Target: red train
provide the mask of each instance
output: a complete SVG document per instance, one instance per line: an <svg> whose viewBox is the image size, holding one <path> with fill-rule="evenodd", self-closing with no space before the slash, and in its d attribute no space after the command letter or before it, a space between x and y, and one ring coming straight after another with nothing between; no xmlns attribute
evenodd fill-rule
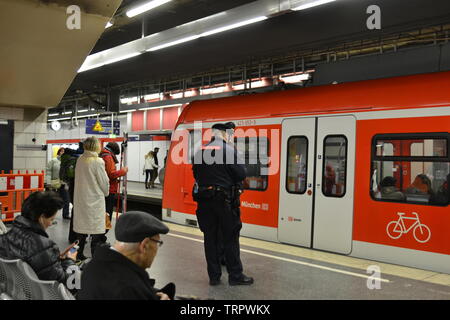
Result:
<svg viewBox="0 0 450 320"><path fill-rule="evenodd" d="M246 189L241 198L242 235L255 238L436 271L450 273L450 212L449 207L450 153L450 72L437 73L332 85L193 102L183 110L174 132L167 162L163 201L163 220L182 224L196 224L196 204L192 199L193 178L190 158L198 144L209 140L211 126L216 122L234 121L237 125L235 143L246 159L247 170ZM202 121L202 130L194 131L198 121Z"/></svg>

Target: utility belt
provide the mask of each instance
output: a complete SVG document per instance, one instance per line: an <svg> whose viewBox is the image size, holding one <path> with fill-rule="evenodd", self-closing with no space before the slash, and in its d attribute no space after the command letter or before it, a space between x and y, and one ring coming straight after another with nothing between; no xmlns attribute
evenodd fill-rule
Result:
<svg viewBox="0 0 450 320"><path fill-rule="evenodd" d="M241 190L237 186L233 186L229 188L225 188L221 186L214 185L208 186L198 186L195 182L193 189L192 196L193 194L193 200L197 202L204 200L208 200L222 198L226 201L230 203L235 207L239 207L240 203L240 196Z"/></svg>

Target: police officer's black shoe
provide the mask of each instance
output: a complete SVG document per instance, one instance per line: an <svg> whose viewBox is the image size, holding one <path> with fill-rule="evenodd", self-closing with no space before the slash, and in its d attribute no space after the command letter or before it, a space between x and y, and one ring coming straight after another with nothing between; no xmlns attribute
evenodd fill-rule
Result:
<svg viewBox="0 0 450 320"><path fill-rule="evenodd" d="M220 284L221 284L221 280L219 279L210 279L209 284L212 286L216 286Z"/></svg>
<svg viewBox="0 0 450 320"><path fill-rule="evenodd" d="M254 283L254 279L251 277L245 276L247 275L242 274L242 275L240 278L236 279L229 278L229 284L230 286L241 285L250 285Z"/></svg>

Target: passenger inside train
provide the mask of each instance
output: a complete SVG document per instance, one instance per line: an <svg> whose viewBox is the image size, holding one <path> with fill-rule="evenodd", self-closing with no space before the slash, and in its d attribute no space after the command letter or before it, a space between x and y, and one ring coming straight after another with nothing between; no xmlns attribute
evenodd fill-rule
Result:
<svg viewBox="0 0 450 320"><path fill-rule="evenodd" d="M396 188L396 179L391 176L384 177L380 184L381 188L381 198L383 199L387 199L404 201L405 199L405 195L400 191Z"/></svg>

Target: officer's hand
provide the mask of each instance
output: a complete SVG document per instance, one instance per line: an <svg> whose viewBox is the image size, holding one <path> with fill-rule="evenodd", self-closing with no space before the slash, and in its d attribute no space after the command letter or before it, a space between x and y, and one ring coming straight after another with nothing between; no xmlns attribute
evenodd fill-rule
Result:
<svg viewBox="0 0 450 320"><path fill-rule="evenodd" d="M127 168L129 167L125 167L123 168L125 172L126 173L127 173L129 169Z"/></svg>
<svg viewBox="0 0 450 320"><path fill-rule="evenodd" d="M160 300L170 300L169 296L168 295L161 292L157 292L156 295L158 295L160 298Z"/></svg>

